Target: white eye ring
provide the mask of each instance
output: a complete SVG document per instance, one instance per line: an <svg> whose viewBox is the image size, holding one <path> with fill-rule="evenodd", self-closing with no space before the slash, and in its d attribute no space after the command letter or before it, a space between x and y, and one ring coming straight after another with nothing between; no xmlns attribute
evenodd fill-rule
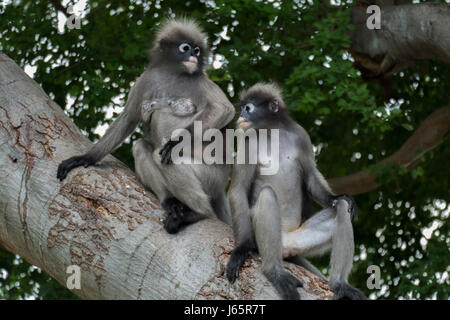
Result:
<svg viewBox="0 0 450 320"><path fill-rule="evenodd" d="M181 53L185 53L191 49L191 46L187 43L182 43L178 48Z"/></svg>
<svg viewBox="0 0 450 320"><path fill-rule="evenodd" d="M196 56L200 56L201 51L199 47L195 47L194 50L194 52Z"/></svg>
<svg viewBox="0 0 450 320"><path fill-rule="evenodd" d="M255 107L252 103L248 103L245 105L245 109L248 113L252 113L254 111Z"/></svg>

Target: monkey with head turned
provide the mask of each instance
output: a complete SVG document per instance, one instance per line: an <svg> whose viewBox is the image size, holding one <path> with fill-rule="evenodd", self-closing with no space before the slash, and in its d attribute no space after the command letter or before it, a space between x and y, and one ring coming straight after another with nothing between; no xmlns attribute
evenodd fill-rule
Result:
<svg viewBox="0 0 450 320"><path fill-rule="evenodd" d="M269 139L277 136L278 152L273 152L268 156L278 156L279 170L273 175L262 175L261 171L267 160L262 161L260 150L256 151L257 159L256 163L235 163L228 195L230 202L233 228L236 245L227 266L227 277L233 283L238 276L240 267L252 252L257 250L262 258L262 271L284 299L300 299L298 287L302 286L301 282L282 267L282 259L291 257L297 263L319 275L319 271L304 258L322 254L331 249L331 260L330 283L335 299L367 299L360 291L349 284L347 279L352 267L354 248L352 221L357 213L357 205L349 195L334 195L323 176L317 169L311 141L308 132L290 117L279 88L272 84L258 83L241 94L240 101L241 112L237 124L243 131L254 130L258 131L262 129L278 130L278 135L269 136ZM310 197L325 209L316 213L312 212ZM248 139L243 144L238 144L238 153L240 148L251 149Z"/></svg>

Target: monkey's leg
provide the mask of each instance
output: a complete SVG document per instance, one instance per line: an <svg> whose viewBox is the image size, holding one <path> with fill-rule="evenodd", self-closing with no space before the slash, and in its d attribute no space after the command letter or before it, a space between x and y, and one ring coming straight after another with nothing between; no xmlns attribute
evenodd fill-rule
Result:
<svg viewBox="0 0 450 320"><path fill-rule="evenodd" d="M164 177L167 189L173 196L186 206L177 217L180 223L179 228L196 222L205 218L214 216L214 211L211 202L213 193L209 190L204 188L201 180L201 176L205 179L215 179L208 170L209 166L197 164L178 164L166 165L161 163L158 150L153 151L153 162L157 165L159 170Z"/></svg>
<svg viewBox="0 0 450 320"><path fill-rule="evenodd" d="M143 139L139 139L133 147L133 154L135 161L135 165L136 173L139 179L146 187L150 189L156 194L164 209L169 214L164 221L164 226L167 232L172 234L178 232L182 226L201 220L203 216L197 214L170 193L167 189L164 176L155 162L152 157L153 153L150 144Z"/></svg>
<svg viewBox="0 0 450 320"><path fill-rule="evenodd" d="M211 200L206 191L202 187L201 181L197 178L202 174L207 174L205 173L199 173L195 172L203 165L189 165L185 164L171 165L163 165L157 163L158 167L165 178L167 184L167 188L170 192L174 196L189 207L193 211L208 216L214 216L214 211L211 204ZM199 168L195 168L194 166L199 166Z"/></svg>
<svg viewBox="0 0 450 320"><path fill-rule="evenodd" d="M132 149L133 155L135 162L135 168L138 178L144 185L155 193L161 203L172 197L165 186L164 178L159 169L154 162L152 156L153 151L149 143L143 139L139 139L135 144Z"/></svg>
<svg viewBox="0 0 450 320"><path fill-rule="evenodd" d="M283 299L301 299L297 288L303 286L297 278L290 274L283 268L282 263L281 230L281 223L276 195L270 187L265 187L260 192L254 207L251 210L252 221L254 226L256 240L258 249L262 259L262 269L267 279L271 282Z"/></svg>
<svg viewBox="0 0 450 320"><path fill-rule="evenodd" d="M228 200L225 194L225 192L224 192L219 195L219 196L212 200L212 205L215 213L218 218L225 223L229 225L231 225L231 217L229 205Z"/></svg>
<svg viewBox="0 0 450 320"><path fill-rule="evenodd" d="M282 236L283 248L283 254L285 257L299 254L303 256L313 256L323 254L331 248L332 250L331 256L330 285L335 295L335 299L365 299L365 296L358 290L348 284L347 279L351 269L352 265L354 250L353 231L348 211L348 203L344 200L339 200L335 208L328 208L318 212L300 226L297 230L290 232L284 232Z"/></svg>

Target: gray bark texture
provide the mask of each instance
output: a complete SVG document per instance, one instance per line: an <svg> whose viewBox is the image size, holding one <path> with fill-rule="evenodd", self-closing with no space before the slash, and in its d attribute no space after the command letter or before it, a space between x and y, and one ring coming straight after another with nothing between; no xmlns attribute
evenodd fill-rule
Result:
<svg viewBox="0 0 450 320"><path fill-rule="evenodd" d="M352 23L356 28L350 32L351 40L351 51L355 59L356 66L363 71L363 76L369 77L386 77L410 66L417 60L426 59L435 59L450 64L450 6L442 3L429 3L390 5L393 1L375 2L381 6L381 20L380 29L372 29L367 28L366 22L370 15L366 13L367 4L354 5L352 13Z"/></svg>
<svg viewBox="0 0 450 320"><path fill-rule="evenodd" d="M130 170L110 155L98 166L76 169L61 183L56 178L57 165L64 159L84 152L93 144L85 138L57 104L7 56L0 52L0 246L19 255L30 263L39 267L65 286L69 275L66 271L68 266L77 264L81 269L81 289L71 290L83 299L278 299L276 292L260 271L260 259L255 257L246 263L238 280L231 286L223 273L233 246L231 228L215 219L207 219L187 228L176 235L167 235L162 226L163 211L155 196L145 190ZM304 283L300 293L303 299L330 299L332 295L327 283L298 266L286 263L286 267Z"/></svg>

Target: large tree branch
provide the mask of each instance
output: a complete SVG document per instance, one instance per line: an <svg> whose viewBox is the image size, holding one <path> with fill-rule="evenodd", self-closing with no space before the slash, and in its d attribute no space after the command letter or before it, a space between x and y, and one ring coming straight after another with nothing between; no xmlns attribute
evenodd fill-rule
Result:
<svg viewBox="0 0 450 320"><path fill-rule="evenodd" d="M426 118L420 126L405 143L401 146L399 150L379 163L383 165L390 164L395 164L403 168L410 170L416 165L424 153L435 148L442 143L450 125L450 104L445 107L438 109ZM342 177L329 179L328 181L332 189L336 193L346 193L354 195L364 193L375 189L380 185L376 181L376 174L366 170Z"/></svg>
<svg viewBox="0 0 450 320"><path fill-rule="evenodd" d="M418 4L390 5L381 7L381 29L369 30L365 24L369 16L366 12L366 6L354 5L352 12L352 22L355 26L354 30L350 32L351 40L351 51L355 59L355 66L362 71L364 77L368 78L379 77L386 77L411 65L414 61L422 59L437 59L450 65L450 6L439 3L422 3Z"/></svg>
<svg viewBox="0 0 450 320"><path fill-rule="evenodd" d="M107 157L102 165L89 168L77 169L61 184L56 178L57 165L65 158L84 152L92 145L54 102L10 59L0 52L0 244L8 250L19 255L32 264L37 265L66 287L66 268L70 265L78 265L81 269L81 290L72 290L82 298L107 299L223 299L277 299L278 295L260 271L260 261L254 258L246 264L238 281L231 286L223 273L233 246L232 234L229 227L215 219L207 219L187 228L176 235L169 235L163 229L161 220L164 213L154 196L143 189L131 171L111 156ZM333 297L326 282L314 276L300 267L286 263L286 265L304 284L301 294L306 299L323 299Z"/></svg>

